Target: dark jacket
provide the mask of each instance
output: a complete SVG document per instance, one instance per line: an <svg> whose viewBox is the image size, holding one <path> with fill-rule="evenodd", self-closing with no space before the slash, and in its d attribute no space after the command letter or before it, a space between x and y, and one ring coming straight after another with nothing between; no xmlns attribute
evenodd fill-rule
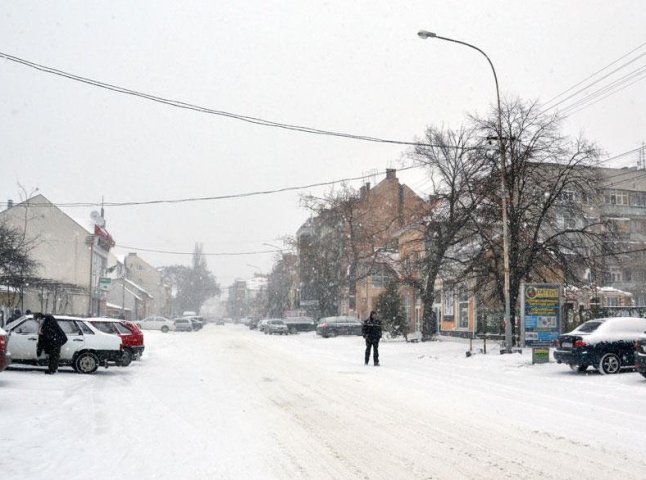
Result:
<svg viewBox="0 0 646 480"><path fill-rule="evenodd" d="M67 342L67 337L52 315L46 315L41 326L37 346L37 352L38 356L43 351L48 354L51 354L56 351L59 351L61 346Z"/></svg>
<svg viewBox="0 0 646 480"><path fill-rule="evenodd" d="M382 335L381 321L373 316L371 316L363 322L362 330L362 334L365 339L374 342L379 341Z"/></svg>

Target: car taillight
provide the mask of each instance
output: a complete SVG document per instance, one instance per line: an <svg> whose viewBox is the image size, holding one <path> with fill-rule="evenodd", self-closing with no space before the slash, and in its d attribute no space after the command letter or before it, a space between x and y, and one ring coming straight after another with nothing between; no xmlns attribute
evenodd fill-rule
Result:
<svg viewBox="0 0 646 480"><path fill-rule="evenodd" d="M588 346L588 344L584 341L580 340L578 340L574 342L573 347L578 348L580 348Z"/></svg>
<svg viewBox="0 0 646 480"><path fill-rule="evenodd" d="M0 336L0 351L5 351L6 345L6 337L4 336Z"/></svg>

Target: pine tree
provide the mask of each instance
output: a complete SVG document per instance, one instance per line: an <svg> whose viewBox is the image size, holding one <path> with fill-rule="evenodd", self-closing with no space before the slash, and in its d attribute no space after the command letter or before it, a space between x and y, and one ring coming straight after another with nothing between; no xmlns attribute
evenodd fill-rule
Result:
<svg viewBox="0 0 646 480"><path fill-rule="evenodd" d="M382 321L383 329L389 333L394 338L403 335L406 340L409 329L403 310L400 296L399 295L397 282L393 281L388 283L384 291L379 296L377 300L377 315Z"/></svg>

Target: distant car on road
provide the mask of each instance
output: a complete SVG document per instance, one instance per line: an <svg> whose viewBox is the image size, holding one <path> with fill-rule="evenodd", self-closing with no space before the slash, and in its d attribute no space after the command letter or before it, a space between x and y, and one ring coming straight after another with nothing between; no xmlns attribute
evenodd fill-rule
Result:
<svg viewBox="0 0 646 480"><path fill-rule="evenodd" d="M283 320L279 319L269 319L266 323L263 331L267 334L274 334L287 335L289 334L288 327Z"/></svg>
<svg viewBox="0 0 646 480"><path fill-rule="evenodd" d="M634 317L614 317L589 320L570 332L559 336L558 345L554 352L554 357L558 363L566 363L575 371L584 372L590 365L603 374L616 374L622 369L635 368L635 344L643 335L646 330L646 319Z"/></svg>
<svg viewBox="0 0 646 480"><path fill-rule="evenodd" d="M141 329L146 330L159 330L164 333L175 330L175 326L173 321L167 318L160 316L150 316L135 322Z"/></svg>
<svg viewBox="0 0 646 480"><path fill-rule="evenodd" d="M271 319L261 319L257 324L257 329L262 332L264 333L267 322Z"/></svg>
<svg viewBox="0 0 646 480"><path fill-rule="evenodd" d="M7 341L8 337L6 331L0 328L0 371L4 370L11 362L11 357L7 350Z"/></svg>
<svg viewBox="0 0 646 480"><path fill-rule="evenodd" d="M353 317L347 316L334 316L332 317L325 317L320 319L317 327L316 328L316 333L324 338L333 337L340 335L362 335L362 322Z"/></svg>
<svg viewBox="0 0 646 480"><path fill-rule="evenodd" d="M199 316L190 316L186 317L183 318L186 318L191 322L192 328L195 331L202 329L204 324L204 320L203 317Z"/></svg>
<svg viewBox="0 0 646 480"><path fill-rule="evenodd" d="M192 331L194 330L193 325L189 318L175 318L174 320L173 318L174 329L179 332L182 331Z"/></svg>
<svg viewBox="0 0 646 480"><path fill-rule="evenodd" d="M310 317L304 316L298 317L288 317L284 319L284 321L288 328L289 332L293 334L299 332L308 331L312 331L316 330L316 323L314 319Z"/></svg>
<svg viewBox="0 0 646 480"><path fill-rule="evenodd" d="M245 323L248 327L250 330L257 329L258 327L259 320L258 319L254 319L250 318L246 320Z"/></svg>

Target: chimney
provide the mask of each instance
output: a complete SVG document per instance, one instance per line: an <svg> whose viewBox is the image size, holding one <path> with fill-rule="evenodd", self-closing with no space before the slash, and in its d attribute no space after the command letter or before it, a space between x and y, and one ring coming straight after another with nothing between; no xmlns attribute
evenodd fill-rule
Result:
<svg viewBox="0 0 646 480"><path fill-rule="evenodd" d="M366 182L363 186L360 187L360 192L359 190L360 195L360 199L364 199L369 191L370 191L370 182Z"/></svg>
<svg viewBox="0 0 646 480"><path fill-rule="evenodd" d="M7 209L9 209L13 207L14 203L12 199L9 199L7 202Z"/></svg>
<svg viewBox="0 0 646 480"><path fill-rule="evenodd" d="M396 179L396 169L391 168L387 168L386 171L386 179Z"/></svg>

